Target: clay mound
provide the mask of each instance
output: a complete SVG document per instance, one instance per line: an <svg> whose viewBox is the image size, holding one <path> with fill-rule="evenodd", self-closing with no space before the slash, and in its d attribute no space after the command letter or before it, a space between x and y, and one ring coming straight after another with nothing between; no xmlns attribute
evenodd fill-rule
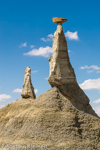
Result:
<svg viewBox="0 0 100 150"><path fill-rule="evenodd" d="M20 144L31 144L40 146L45 145L47 145L47 147L43 149L54 150L91 150L95 149L100 150L100 120L99 118L89 104L85 105L76 101L74 101L69 97L62 95L58 88L54 87L52 89L41 95L36 99L19 99L3 108L0 109L0 145L3 150L2 146L5 142L5 150L7 149L6 145L9 144L13 145ZM39 147L37 148L32 148L35 149L42 149Z"/></svg>

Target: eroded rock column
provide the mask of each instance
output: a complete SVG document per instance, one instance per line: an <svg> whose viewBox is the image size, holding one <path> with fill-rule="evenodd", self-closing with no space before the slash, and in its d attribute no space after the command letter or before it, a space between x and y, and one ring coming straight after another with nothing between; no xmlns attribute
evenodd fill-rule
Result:
<svg viewBox="0 0 100 150"><path fill-rule="evenodd" d="M34 88L31 82L31 68L30 67L26 67L25 73L24 76L24 82L22 92L21 94L22 98L31 98L35 99L36 97L34 90Z"/></svg>
<svg viewBox="0 0 100 150"><path fill-rule="evenodd" d="M52 45L53 53L53 57L52 55L49 59L50 69L50 73L48 81L52 87L55 86L59 88L63 93L70 97L75 101L77 101L84 104L89 104L89 100L88 98L83 91L79 86L77 83L76 78L74 71L74 70L71 65L68 54L67 42L63 31L62 24L63 23L67 21L67 19L61 18L52 18L53 22L57 24L57 28L53 36L53 47Z"/></svg>
<svg viewBox="0 0 100 150"><path fill-rule="evenodd" d="M60 18L56 19L58 18L53 18L53 22L56 23L57 23L57 29L55 33L54 32L53 41L53 58L52 55L49 59L50 67L50 74L48 82L49 80L49 82L52 86L56 84L59 85L65 84L69 82L76 81L76 77L75 76L74 71L70 63L68 55L67 42L63 31L62 24L64 22L68 20L66 19Z"/></svg>

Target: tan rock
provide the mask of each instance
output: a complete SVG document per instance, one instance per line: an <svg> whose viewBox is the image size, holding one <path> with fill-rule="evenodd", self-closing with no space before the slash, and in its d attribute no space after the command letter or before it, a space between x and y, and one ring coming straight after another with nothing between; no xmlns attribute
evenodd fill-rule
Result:
<svg viewBox="0 0 100 150"><path fill-rule="evenodd" d="M24 76L24 82L22 92L21 94L22 98L29 98L30 97L34 99L36 98L33 85L32 86L31 79L31 68L30 67L26 67L25 73Z"/></svg>
<svg viewBox="0 0 100 150"><path fill-rule="evenodd" d="M69 19L61 18L55 17L57 18L52 18L53 22L56 23L63 23L67 21Z"/></svg>
<svg viewBox="0 0 100 150"><path fill-rule="evenodd" d="M53 57L52 55L49 59L50 69L50 73L48 81L52 87L55 86L59 88L63 93L72 98L73 98L73 100L83 104L88 105L89 103L89 99L85 94L82 89L81 89L77 83L76 78L74 71L74 70L71 65L68 54L67 42L63 31L62 24L63 23L58 23L57 25L57 29L53 36L53 48L52 46L53 52ZM62 19L63 21L63 18Z"/></svg>

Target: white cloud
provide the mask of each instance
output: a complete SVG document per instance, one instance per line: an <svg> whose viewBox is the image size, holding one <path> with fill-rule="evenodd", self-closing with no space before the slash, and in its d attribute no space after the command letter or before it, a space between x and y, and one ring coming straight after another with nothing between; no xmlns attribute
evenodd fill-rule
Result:
<svg viewBox="0 0 100 150"><path fill-rule="evenodd" d="M87 70L87 73L91 73L95 71L93 70Z"/></svg>
<svg viewBox="0 0 100 150"><path fill-rule="evenodd" d="M21 93L22 91L23 90L18 88L12 91L14 93ZM38 89L34 89L34 92L37 93L38 93Z"/></svg>
<svg viewBox="0 0 100 150"><path fill-rule="evenodd" d="M86 69L87 69L88 74L89 73L94 72L94 70L96 70L98 74L99 72L100 74L100 71L97 70L100 70L100 67L94 65L90 66L85 65L85 66L80 67L80 69L83 69L81 70ZM91 69L93 70L88 70Z"/></svg>
<svg viewBox="0 0 100 150"><path fill-rule="evenodd" d="M86 66L82 67L84 66L80 67L80 69L90 69L90 66L89 68L86 64Z"/></svg>
<svg viewBox="0 0 100 150"><path fill-rule="evenodd" d="M34 45L30 45L30 48L36 47Z"/></svg>
<svg viewBox="0 0 100 150"><path fill-rule="evenodd" d="M42 38L39 40L45 41L46 42L51 40L43 38Z"/></svg>
<svg viewBox="0 0 100 150"><path fill-rule="evenodd" d="M98 115L99 117L100 115L100 106L95 107L93 108Z"/></svg>
<svg viewBox="0 0 100 150"><path fill-rule="evenodd" d="M66 37L71 40L79 40L78 33L77 31L73 32L68 31L65 33L65 37ZM47 38L43 38L39 39L46 42L51 41L52 41L53 37L53 34L49 34L48 33Z"/></svg>
<svg viewBox="0 0 100 150"><path fill-rule="evenodd" d="M33 71L31 72L34 73L38 72L38 70L37 70Z"/></svg>
<svg viewBox="0 0 100 150"><path fill-rule="evenodd" d="M7 99L13 98L9 95L4 94L0 94L0 101L5 101Z"/></svg>
<svg viewBox="0 0 100 150"><path fill-rule="evenodd" d="M53 34L50 34L46 37L53 38Z"/></svg>
<svg viewBox="0 0 100 150"><path fill-rule="evenodd" d="M100 103L100 99L93 101L93 103Z"/></svg>
<svg viewBox="0 0 100 150"><path fill-rule="evenodd" d="M94 65L90 66L90 67L86 65L87 66L81 67L79 68L82 69L91 69L96 70L100 70L100 67Z"/></svg>
<svg viewBox="0 0 100 150"><path fill-rule="evenodd" d="M51 41L51 38L46 38L48 39L42 38L41 39L41 40L46 42Z"/></svg>
<svg viewBox="0 0 100 150"><path fill-rule="evenodd" d="M14 93L21 93L22 91L23 90L18 88L12 91Z"/></svg>
<svg viewBox="0 0 100 150"><path fill-rule="evenodd" d="M6 105L0 105L0 108L4 107Z"/></svg>
<svg viewBox="0 0 100 150"><path fill-rule="evenodd" d="M68 31L65 33L65 37L66 37L70 40L79 40L78 33L77 31L73 32Z"/></svg>
<svg viewBox="0 0 100 150"><path fill-rule="evenodd" d="M100 78L96 79L90 79L86 80L81 84L78 85L84 90L92 90L92 89L96 90L100 90Z"/></svg>
<svg viewBox="0 0 100 150"><path fill-rule="evenodd" d="M21 43L20 47L26 47L27 46L27 42L23 43Z"/></svg>
<svg viewBox="0 0 100 150"><path fill-rule="evenodd" d="M38 93L38 89L36 89L34 90L35 94Z"/></svg>
<svg viewBox="0 0 100 150"><path fill-rule="evenodd" d="M39 39L46 42L51 41L52 41L53 35L54 34L50 34L46 37L48 38L43 38Z"/></svg>
<svg viewBox="0 0 100 150"><path fill-rule="evenodd" d="M27 52L29 53L25 53L22 55L28 56L26 55L31 56L38 56L49 57L50 53L51 55L52 53L53 52L51 47L47 46L45 47L41 47L38 49L32 49L34 50Z"/></svg>

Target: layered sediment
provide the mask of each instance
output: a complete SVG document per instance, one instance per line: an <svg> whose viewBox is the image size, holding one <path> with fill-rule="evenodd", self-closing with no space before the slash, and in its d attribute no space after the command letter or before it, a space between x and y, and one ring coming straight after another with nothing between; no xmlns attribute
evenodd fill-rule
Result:
<svg viewBox="0 0 100 150"><path fill-rule="evenodd" d="M16 149L19 150L23 149L24 150L28 149L31 150L71 150L100 150L100 119L94 115L91 111L91 107L87 106L84 106L84 109L82 104L76 102L72 102L71 98L67 97L62 94L57 87L53 87L53 88L39 96L37 99L31 100L30 98L26 99L19 99L16 101L0 109L0 150L10 150L15 149L15 148L15 147L19 145ZM8 149L10 145L11 149ZM24 146L24 148L19 147ZM31 147L33 144L33 148ZM86 112L87 109L87 114ZM45 148L40 148L43 147Z"/></svg>

